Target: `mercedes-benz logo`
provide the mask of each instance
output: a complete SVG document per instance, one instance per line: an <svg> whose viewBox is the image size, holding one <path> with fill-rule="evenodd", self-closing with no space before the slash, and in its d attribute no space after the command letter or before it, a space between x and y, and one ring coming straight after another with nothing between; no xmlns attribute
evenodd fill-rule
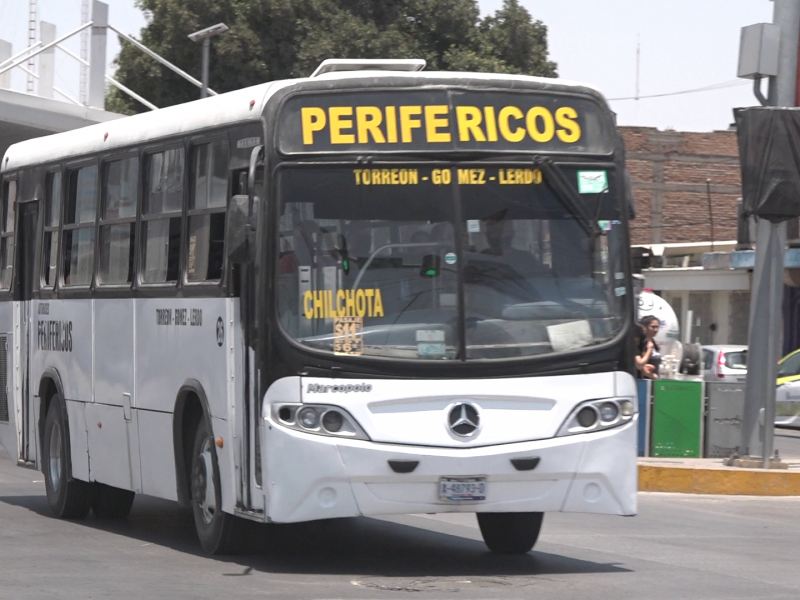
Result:
<svg viewBox="0 0 800 600"><path fill-rule="evenodd" d="M449 412L448 421L449 428L454 434L464 437L468 437L474 434L478 429L480 422L480 418L477 409L474 405L460 402L454 405Z"/></svg>

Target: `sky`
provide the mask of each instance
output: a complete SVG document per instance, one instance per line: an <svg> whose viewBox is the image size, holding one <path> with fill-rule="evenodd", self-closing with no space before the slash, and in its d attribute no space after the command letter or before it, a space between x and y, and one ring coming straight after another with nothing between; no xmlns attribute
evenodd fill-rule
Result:
<svg viewBox="0 0 800 600"><path fill-rule="evenodd" d="M519 0L533 16L547 25L550 58L557 63L560 77L595 85L608 98L620 125L635 125L689 131L708 131L728 128L732 120L732 108L756 104L750 80L736 80L740 31L743 26L772 20L773 4L770 0L671 0L665 3L648 0ZM27 46L28 0L0 0L0 39L12 42L15 53ZM80 26L81 0L37 0L39 19L56 24L59 37ZM146 21L132 0L105 0L109 7L110 24L136 37ZM79 71L77 61L57 51L55 86L75 98L79 95ZM715 90L650 98L645 96L685 91L718 84L731 85ZM482 13L489 14L501 7L503 0L478 0ZM24 91L27 75L15 68L11 88ZM119 50L116 36L109 36L107 55L110 63ZM73 53L80 53L80 37L76 36L64 43ZM623 100L635 96L637 85L637 45L639 49L639 100Z"/></svg>

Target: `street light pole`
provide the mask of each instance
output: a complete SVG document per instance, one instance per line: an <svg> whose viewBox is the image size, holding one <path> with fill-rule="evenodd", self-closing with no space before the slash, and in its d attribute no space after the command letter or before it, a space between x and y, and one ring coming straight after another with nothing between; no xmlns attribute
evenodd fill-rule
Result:
<svg viewBox="0 0 800 600"><path fill-rule="evenodd" d="M209 64L210 42L210 38L208 37L202 40L202 75L201 80L202 84L201 91L201 99L207 97L208 82L209 74Z"/></svg>
<svg viewBox="0 0 800 600"><path fill-rule="evenodd" d="M781 329L781 305L783 293L784 259L787 227L785 218L761 218L758 222L755 263L752 284L748 345L749 359L742 427L742 446L750 458L759 457L764 468L770 467L774 449L775 394ZM757 57L764 62L764 70L759 69L754 79L759 100L762 104L779 107L794 106L798 55L798 36L800 32L800 0L774 0L772 34L765 29L771 43L771 53L763 52ZM758 83L765 72L770 76L768 99L765 103ZM777 26L777 40L771 39ZM770 61L764 58L769 53Z"/></svg>
<svg viewBox="0 0 800 600"><path fill-rule="evenodd" d="M194 42L202 42L202 54L201 95L201 99L208 97L208 92L210 41L212 37L222 34L229 29L223 22L193 33L187 37Z"/></svg>
<svg viewBox="0 0 800 600"><path fill-rule="evenodd" d="M775 396L777 373L778 341L780 337L782 320L780 316L783 292L783 275L785 248L787 233L787 221L783 220L779 222L770 222L765 226L771 229L769 242L777 244L772 276L775 288L773 293L776 297L770 302L775 313L770 333L774 336L768 354L768 368L764 370L768 374L769 387L765 389L764 403L763 448L763 467L768 469L774 448ZM781 27L781 38L778 56L778 75L770 80L769 97L772 106L785 107L795 106L795 99L798 56L798 44L800 33L800 0L774 0L773 23Z"/></svg>

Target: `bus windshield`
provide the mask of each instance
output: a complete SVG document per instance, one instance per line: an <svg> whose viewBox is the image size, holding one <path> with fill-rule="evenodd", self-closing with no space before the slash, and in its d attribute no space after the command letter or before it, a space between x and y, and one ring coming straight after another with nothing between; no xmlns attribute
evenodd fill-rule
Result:
<svg viewBox="0 0 800 600"><path fill-rule="evenodd" d="M626 238L620 216L621 195L616 188L613 170L588 166L551 167L567 183L569 198L536 167L491 164L437 167L420 165L283 167L279 170L280 234L277 274L277 309L284 332L305 347L341 355L360 355L422 360L508 359L571 350L600 343L613 338L623 324L625 285L623 262Z"/></svg>

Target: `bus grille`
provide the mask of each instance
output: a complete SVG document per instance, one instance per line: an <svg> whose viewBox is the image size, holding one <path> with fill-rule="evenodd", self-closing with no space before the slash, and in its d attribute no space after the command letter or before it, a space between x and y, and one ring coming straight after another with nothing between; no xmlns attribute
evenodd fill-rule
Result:
<svg viewBox="0 0 800 600"><path fill-rule="evenodd" d="M0 335L0 422L9 422L8 394L7 379L8 372L7 357L7 335Z"/></svg>

